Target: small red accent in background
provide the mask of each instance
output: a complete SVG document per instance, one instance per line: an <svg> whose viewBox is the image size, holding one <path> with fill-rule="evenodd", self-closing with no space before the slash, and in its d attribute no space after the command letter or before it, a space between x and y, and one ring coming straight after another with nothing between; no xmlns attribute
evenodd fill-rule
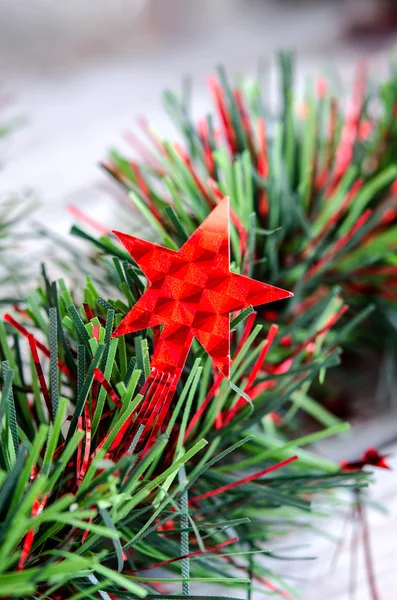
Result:
<svg viewBox="0 0 397 600"><path fill-rule="evenodd" d="M347 471L355 471L363 469L366 466L371 466L386 469L391 469L391 468L386 461L387 455L381 455L377 449L371 447L365 451L358 461L344 461L340 462L342 470Z"/></svg>

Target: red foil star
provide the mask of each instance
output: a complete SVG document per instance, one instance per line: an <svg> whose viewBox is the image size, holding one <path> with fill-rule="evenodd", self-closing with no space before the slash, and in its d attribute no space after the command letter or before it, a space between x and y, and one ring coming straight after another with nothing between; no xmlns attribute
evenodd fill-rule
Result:
<svg viewBox="0 0 397 600"><path fill-rule="evenodd" d="M152 360L153 368L178 380L184 365L194 337L198 339L215 364L226 377L230 377L230 313L239 311L251 305L255 306L286 298L294 295L289 292L235 273L230 272L229 232L229 202L226 197L210 214L178 252L119 232L115 233L149 280L150 286L112 334L112 338L155 326L164 325L157 342Z"/></svg>

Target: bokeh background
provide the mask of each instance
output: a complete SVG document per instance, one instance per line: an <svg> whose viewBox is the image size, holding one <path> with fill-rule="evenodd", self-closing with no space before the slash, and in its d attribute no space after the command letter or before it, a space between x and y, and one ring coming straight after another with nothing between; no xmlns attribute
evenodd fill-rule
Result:
<svg viewBox="0 0 397 600"><path fill-rule="evenodd" d="M271 81L275 77L274 54L278 49L294 49L298 56L298 84L303 87L306 76L326 72L344 92L352 78L357 60L368 58L372 75L379 78L386 72L390 55L397 40L397 2L390 0L71 0L64 2L49 0L0 0L0 87L3 97L11 100L4 114L9 118L22 116L23 126L1 147L0 195L9 192L33 193L40 201L38 219L57 232L66 235L72 220L66 209L71 204L80 206L110 227L118 225L117 204L113 201L114 190L97 166L111 145L122 146L124 132L134 126L136 116L144 114L162 134L170 133L170 125L161 108L161 92L166 87L179 88L183 77L190 75L193 83L193 111L200 115L209 104L205 83L216 64L223 62L231 73L255 74L260 69L268 71ZM301 588L304 600L346 600L353 597L349 591L349 575L354 537L347 522L329 525L333 530L311 542L310 553L321 557L311 565L297 563L287 569ZM381 600L394 599L397 580L395 569L397 514L397 484L395 474L379 473L373 501L380 502L388 513L372 511L370 518L374 558ZM397 430L397 418L391 414L357 427L344 448L336 447L330 442L319 450L336 458L359 452L370 443L377 446L392 442ZM362 555L358 554L356 599L363 600L369 598ZM347 540L345 546L338 546L329 537L330 533ZM336 548L339 556L337 564L331 561ZM320 520L319 529L326 525Z"/></svg>
<svg viewBox="0 0 397 600"><path fill-rule="evenodd" d="M222 61L232 72L253 73L274 64L274 52L280 48L297 50L302 82L306 73L316 74L325 69L347 82L359 56L369 57L377 74L386 68L388 48L392 47L394 32L384 14L389 2L366 0L97 0L70 0L66 3L46 0L0 0L0 67L2 92L13 96L10 111L25 117L28 126L18 135L13 137L6 148L6 163L1 175L4 187L32 186L40 192L48 216L56 220L60 228L60 206L80 199L80 193L85 192L85 202L93 201L98 211L98 195L92 200L90 190L84 188L99 178L97 163L110 145L119 143L125 130L133 125L136 116L143 113L165 134L169 125L161 110L160 92L166 87L179 88L183 76L190 75L193 80L194 111L202 113L208 101L205 85L206 76Z"/></svg>

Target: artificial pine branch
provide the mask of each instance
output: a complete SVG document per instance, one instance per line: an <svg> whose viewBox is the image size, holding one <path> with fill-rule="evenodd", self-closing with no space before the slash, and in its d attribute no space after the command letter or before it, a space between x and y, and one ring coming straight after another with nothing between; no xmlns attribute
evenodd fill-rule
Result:
<svg viewBox="0 0 397 600"><path fill-rule="evenodd" d="M346 428L339 423L303 439L287 440L273 426L275 411L287 406L296 392L307 392L311 378L337 361L336 339L319 333L313 337L318 350L308 354L305 346L292 350L292 368L276 373L291 348L280 346L271 362L257 362L264 344L258 343L259 327L254 328L253 313L234 323L232 385L212 372L209 358L196 348L185 368L168 423L152 446L144 451L140 439L145 416L140 410L142 386L147 375L149 351L153 343L153 332L148 330L144 336L110 339L111 331L142 291L127 289L123 285L129 264L113 263L120 287L119 300L104 299L89 279L83 291L84 304L77 309L64 282L51 283L47 278L25 304L16 306L0 325L2 380L0 456L1 563L0 594L20 598L39 598L118 597L142 597L164 591L156 582L182 584L180 566L189 561L190 582L216 582L231 586L245 585L249 577L267 590L287 589L260 559L261 554L274 557L262 542L278 535L278 522L286 514L290 523L311 511L311 495L324 489L367 485L367 474L343 473L338 466L304 451L301 446ZM163 577L151 574L155 564L172 571Z"/></svg>
<svg viewBox="0 0 397 600"><path fill-rule="evenodd" d="M268 106L258 82L242 79L232 85L223 68L208 81L214 104L214 112L194 122L185 99L169 91L164 94L164 104L179 132L183 144L166 141L142 119L140 126L149 143L144 143L132 132L126 136L138 153L138 159L127 157L114 150L104 165L107 171L126 188L133 202L165 245L180 243L185 235L189 235L217 202L220 195L229 195L234 210L232 244L232 254L236 268L258 279L294 291L293 302L276 307L278 324L292 324L306 309L307 305L318 302L335 285L340 286L342 297L350 304L352 317L372 304L377 308L345 338L344 346L357 355L374 346L388 348L395 335L397 288L396 250L397 246L396 141L395 108L397 100L397 80L394 65L388 79L377 85L368 85L365 65L359 68L351 96L346 102L335 95L323 77L307 87L303 102L298 99L295 89L293 57L286 52L279 55L280 79L280 101L276 110ZM260 315L267 324L275 317L272 309Z"/></svg>
<svg viewBox="0 0 397 600"><path fill-rule="evenodd" d="M150 371L150 357L158 333L155 329L113 340L110 334L144 291L146 283L137 266L112 237L104 235L98 240L76 226L73 232L95 245L98 254L91 275L75 294L63 281L51 282L43 268L43 282L21 302L16 303L0 324L1 369L0 438L0 595L22 598L65 598L182 597L190 594L189 583L221 583L228 587L255 588L287 597L292 588L280 580L268 559L286 558L281 549L277 556L270 549L270 541L282 535L281 525L295 526L310 526L311 500L319 492L340 488L360 489L368 484L368 473L348 470L311 453L305 447L325 436L343 432L347 426L312 399L313 388L323 383L327 370L340 363L340 349L368 308L349 321L338 283L349 292L350 273L342 268L344 258L351 260L361 243L372 243L371 230L350 234L345 222L362 216L364 200L373 202L390 187L387 153L366 177L358 205L349 194L356 177L343 172L335 187L318 183L317 172L328 156L335 162L340 133L331 139L320 135L323 96L309 103L303 126L294 112L289 80L290 62L283 57L284 103L281 120L271 116L272 134L264 138L263 110L257 86L248 94L230 88L224 73L212 85L224 133L223 142L211 117L197 127L191 121L185 107L169 92L165 99L186 137L186 150L153 137L159 156L139 165L113 153L110 170L131 192L132 198L166 246L178 249L225 192L233 200L232 269L268 282L295 286L296 302L289 308L255 312L250 308L233 318L231 327L232 373L230 382L214 371L210 360L198 345L193 345L166 421L148 445L141 437L150 420L142 393ZM322 231L329 217L320 209L326 197L347 231L346 243L336 247L335 227ZM318 422L314 431L302 436L299 415L304 411ZM72 248L74 261L81 270L91 269L85 257ZM341 113L336 112L336 129L343 130ZM336 169L334 162L327 175L332 180ZM377 239L388 232L384 221ZM348 250L340 263L339 250ZM156 567L165 569L164 575L152 570ZM329 116L336 111L330 100ZM355 208L348 208L346 193ZM364 298L361 288L355 298ZM381 268L380 278L389 277Z"/></svg>

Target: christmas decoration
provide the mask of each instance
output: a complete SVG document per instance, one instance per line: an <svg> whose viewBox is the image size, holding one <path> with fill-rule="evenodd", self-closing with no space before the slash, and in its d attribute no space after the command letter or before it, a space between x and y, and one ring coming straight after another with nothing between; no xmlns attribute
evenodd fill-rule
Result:
<svg viewBox="0 0 397 600"><path fill-rule="evenodd" d="M152 284L120 324L113 336L129 334L150 327L165 325L157 341L151 366L161 373L171 375L177 381L185 363L193 339L197 338L211 357L214 363L228 379L230 375L230 313L292 296L290 293L238 274L230 272L228 199L224 199L212 212L178 252L120 233L116 234Z"/></svg>
<svg viewBox="0 0 397 600"><path fill-rule="evenodd" d="M370 483L369 466L386 466L385 458L371 449L359 460L336 464L314 454L305 447L327 436L345 432L348 426L313 399L340 360L340 349L369 310L355 311L351 319L335 279L363 305L364 289L353 290L335 258L356 239L357 230L335 244L334 229L318 229L327 250L301 231L315 223L321 196L313 172L305 173L316 153L296 124L295 137L276 132L267 152L260 118L258 139L247 134L252 124L238 89L232 94L224 81L225 98L219 85L212 83L229 151L224 153L210 119L196 131L182 109L189 153L155 139L162 163L146 167L113 156L112 174L132 188L132 198L152 224L163 247L126 234L117 234L127 252L102 225L99 240L75 226L72 232L92 243L98 251L91 265L84 253L64 244L64 251L80 271L88 271L85 286L77 276L72 289L62 280L51 282L44 266L39 287L17 300L0 321L1 383L0 422L0 595L25 599L192 597L212 594L210 585L220 583L250 597L254 590L288 599L297 591L273 564L276 559L301 557L305 550L291 552L281 538L296 527L310 529L313 500L318 513L319 492L351 488L356 495ZM295 140L287 208L284 204L284 168L276 172L281 148ZM74 214L88 226L98 228L95 220L80 208ZM316 425L302 436L301 413L314 419ZM345 200L329 195L330 206L346 209ZM272 284L292 282L295 297ZM230 233L226 194L231 196ZM303 154L299 175L295 160ZM274 301L271 310L260 305Z"/></svg>
<svg viewBox="0 0 397 600"><path fill-rule="evenodd" d="M223 373L213 373L211 357L193 345L166 417L156 433L152 428L149 446L145 441L145 430L152 416L148 408L147 381L151 379L150 352L156 352L156 332L147 328L144 335L111 336L144 294L144 286L132 259L116 250L123 262L114 256L114 277L118 278L123 300L103 299L89 277L81 309L77 309L64 282L51 283L43 270L43 285L5 316L6 327L0 322L2 400L0 450L0 555L1 559L0 590L6 597L97 598L142 597L153 594L190 595L190 584L198 582L206 594L206 584L219 583L234 587L251 585L287 597L294 591L287 581L281 582L266 559L276 559L267 542L279 534L282 521L310 526L311 495L330 487L360 487L368 483L367 472L342 472L338 465L313 455L300 447L347 428L340 422L306 436L287 439L274 428L275 412L300 395L303 403L311 379L337 362L336 338L327 338L333 322L321 314L311 342L322 352L307 352L307 343L287 348L290 358L283 359L284 350L268 364L267 348L274 340L277 328L273 327L262 342L258 337L261 327L255 325L253 312L245 310L232 320L230 382ZM157 565L172 572L159 575L151 570Z"/></svg>
<svg viewBox="0 0 397 600"><path fill-rule="evenodd" d="M212 212L178 252L161 247L156 244L117 232L117 236L150 281L150 286L118 326L112 337L134 333L141 330L162 325L163 329L157 338L151 363L151 371L144 388L149 391L141 410L144 419L148 414L148 420L141 434L141 439L153 429L150 435L155 438L167 417L170 405L194 338L198 339L217 367L226 378L230 378L230 313L291 296L288 292L231 272L229 262L229 203L226 197Z"/></svg>
<svg viewBox="0 0 397 600"><path fill-rule="evenodd" d="M368 87L365 64L359 68L352 95L347 105L333 93L331 85L322 76L307 90L303 102L297 99L293 83L293 64L291 55L284 53L279 56L281 83L281 111L269 107L257 82L241 79L232 87L223 69L219 69L217 78L209 78L209 87L214 99L215 113L194 122L190 116L188 101L167 90L164 96L165 104L180 132L183 143L171 143L162 139L143 119L139 124L151 143L150 149L131 131L126 136L138 152L138 161L112 150L105 169L129 191L130 197L161 239L177 242L189 235L222 195L229 195L234 218L231 237L232 259L245 274L292 291L295 299L276 307L278 325L289 324L302 315L309 304L317 302L329 290L338 285L353 314L361 315L363 325L352 329L344 344L352 359L367 360L372 382L382 375L377 366L380 353L390 354L395 346L396 298L396 254L397 226L395 145L396 135L394 112L397 99L396 72L379 86ZM340 389L330 390L331 397L341 392L345 401L355 393L347 386L352 377L344 376ZM271 323L275 311L263 311L260 318ZM376 346L378 355L371 355L371 348Z"/></svg>

